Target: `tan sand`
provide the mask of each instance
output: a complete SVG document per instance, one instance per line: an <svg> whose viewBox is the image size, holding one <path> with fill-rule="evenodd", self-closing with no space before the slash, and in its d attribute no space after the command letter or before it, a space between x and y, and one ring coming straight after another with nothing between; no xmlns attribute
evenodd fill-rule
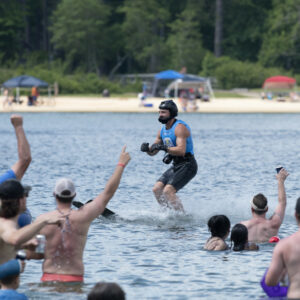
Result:
<svg viewBox="0 0 300 300"><path fill-rule="evenodd" d="M154 107L144 107L140 106L140 101L136 98L113 98L79 97L70 97L64 96L55 98L55 101L50 101L44 98L44 104L36 106L27 106L24 100L24 104L14 104L10 106L0 104L0 112L137 112L142 113L153 112L157 112L159 104L163 99L161 98L151 98L147 99L146 103L152 103ZM201 102L197 101L198 108L197 113L300 113L300 102L279 102L275 100L263 100L256 98L221 98L213 100L209 102ZM177 100L178 107L180 111L182 111L180 105ZM3 98L1 99L3 104Z"/></svg>

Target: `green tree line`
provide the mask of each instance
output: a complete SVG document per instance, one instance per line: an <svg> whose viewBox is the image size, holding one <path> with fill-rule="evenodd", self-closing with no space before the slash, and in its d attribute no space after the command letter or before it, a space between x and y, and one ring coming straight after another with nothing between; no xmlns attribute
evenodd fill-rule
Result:
<svg viewBox="0 0 300 300"><path fill-rule="evenodd" d="M114 78L115 74L158 72L165 69L179 69L186 67L188 73L216 77L223 88L230 88L236 86L259 87L266 76L278 73L297 76L300 71L300 21L299 17L300 5L299 0L130 0L0 0L0 57L1 69L7 72L0 72L0 81L7 75L12 74L12 70L34 70L44 79L60 76L71 76L75 74L94 74L98 77Z"/></svg>

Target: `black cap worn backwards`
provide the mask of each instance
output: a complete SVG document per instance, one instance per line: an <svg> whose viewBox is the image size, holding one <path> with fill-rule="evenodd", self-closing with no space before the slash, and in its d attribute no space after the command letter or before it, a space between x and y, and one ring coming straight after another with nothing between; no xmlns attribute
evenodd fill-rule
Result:
<svg viewBox="0 0 300 300"><path fill-rule="evenodd" d="M3 199L9 200L10 199L19 199L23 197L24 195L24 188L20 182L21 181L19 181L15 179L10 179L0 184L0 198Z"/></svg>

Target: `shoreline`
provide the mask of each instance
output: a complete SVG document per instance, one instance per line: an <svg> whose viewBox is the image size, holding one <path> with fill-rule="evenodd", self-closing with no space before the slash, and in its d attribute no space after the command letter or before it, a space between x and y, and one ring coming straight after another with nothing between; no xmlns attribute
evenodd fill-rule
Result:
<svg viewBox="0 0 300 300"><path fill-rule="evenodd" d="M164 100L163 98L148 98L145 102L154 105L151 107L141 107L139 98L118 98L114 97L110 98L95 97L67 96L60 96L51 101L44 97L44 104L36 106L28 106L25 101L21 104L13 104L10 106L7 105L3 108L3 96L1 100L0 113L18 112L34 112L38 113L45 112L67 112L71 113L102 112L133 113L157 113L160 102ZM220 98L209 101L211 102L203 102L197 101L198 110L190 113L300 113L300 102L281 102L274 100L262 100L258 98ZM180 113L184 112L183 111L178 101L176 100Z"/></svg>

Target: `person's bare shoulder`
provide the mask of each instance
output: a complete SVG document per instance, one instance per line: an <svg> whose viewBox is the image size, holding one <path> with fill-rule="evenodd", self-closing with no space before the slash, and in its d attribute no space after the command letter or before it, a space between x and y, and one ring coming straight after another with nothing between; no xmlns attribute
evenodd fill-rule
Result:
<svg viewBox="0 0 300 300"><path fill-rule="evenodd" d="M212 251L219 251L226 250L228 247L224 240L223 240L220 238L213 238L209 240L208 240L205 245L204 248L205 250Z"/></svg>

